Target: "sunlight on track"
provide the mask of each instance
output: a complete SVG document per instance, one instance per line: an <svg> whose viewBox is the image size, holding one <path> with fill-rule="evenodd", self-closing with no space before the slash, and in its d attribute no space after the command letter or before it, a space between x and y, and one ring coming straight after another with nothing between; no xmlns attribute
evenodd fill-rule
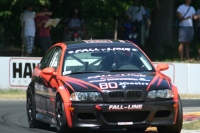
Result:
<svg viewBox="0 0 200 133"><path fill-rule="evenodd" d="M157 133L157 128L155 127L149 127L148 129L147 127L146 133Z"/></svg>

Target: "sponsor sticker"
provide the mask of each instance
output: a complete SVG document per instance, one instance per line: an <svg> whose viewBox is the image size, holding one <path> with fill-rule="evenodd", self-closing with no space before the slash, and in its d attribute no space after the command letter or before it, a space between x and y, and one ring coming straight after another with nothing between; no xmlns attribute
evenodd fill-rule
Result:
<svg viewBox="0 0 200 133"><path fill-rule="evenodd" d="M96 82L100 82L111 81L122 81L126 80L133 81L143 81L147 82L145 81L150 82L150 80L142 78L136 79L138 78L114 78L110 77L106 79L102 79L102 78L99 80L90 80L89 82L93 83ZM127 84L131 84L131 82L129 83L125 83ZM120 83L121 83L122 82L120 82Z"/></svg>
<svg viewBox="0 0 200 133"><path fill-rule="evenodd" d="M108 89L115 89L119 87L117 86L122 86L122 88L126 88L127 85L131 85L142 86L146 86L150 83L142 82L118 82L120 83L114 82L101 82L103 83L99 83L99 87L103 90ZM90 80L89 82L91 82Z"/></svg>
<svg viewBox="0 0 200 133"><path fill-rule="evenodd" d="M135 110L142 110L143 105L141 104L131 104L129 105L109 105L108 110L109 111L121 111L124 110L122 111L128 110L126 111Z"/></svg>
<svg viewBox="0 0 200 133"><path fill-rule="evenodd" d="M113 89L118 88L118 84L115 82L110 82L106 83L107 82L103 83L99 83L99 87L102 89L110 89L108 88Z"/></svg>
<svg viewBox="0 0 200 133"><path fill-rule="evenodd" d="M124 80L124 77L130 76L131 77L136 77L134 78L129 78L131 79L129 80L136 80L138 79L134 79L137 78L141 78L143 81L145 76L146 77L147 76L139 73L129 73L127 74L120 74L110 75L112 74L106 75L101 75L91 76L87 78L90 79L97 79L98 78L103 79L107 79L116 78L114 79L118 78L117 79L123 78Z"/></svg>
<svg viewBox="0 0 200 133"><path fill-rule="evenodd" d="M107 51L128 51L128 52L132 51L137 52L138 50L134 48L122 47L116 47L110 48L112 47L108 47L106 48L89 48L79 49L68 51L68 54L75 54L79 53L92 52Z"/></svg>
<svg viewBox="0 0 200 133"><path fill-rule="evenodd" d="M83 40L84 42L89 43L114 43L110 40Z"/></svg>
<svg viewBox="0 0 200 133"><path fill-rule="evenodd" d="M149 83L141 82L119 82L119 86L122 86L122 88L126 88L128 84L129 85L133 85L140 86L145 86L149 85Z"/></svg>
<svg viewBox="0 0 200 133"><path fill-rule="evenodd" d="M118 125L133 125L133 122L118 122Z"/></svg>

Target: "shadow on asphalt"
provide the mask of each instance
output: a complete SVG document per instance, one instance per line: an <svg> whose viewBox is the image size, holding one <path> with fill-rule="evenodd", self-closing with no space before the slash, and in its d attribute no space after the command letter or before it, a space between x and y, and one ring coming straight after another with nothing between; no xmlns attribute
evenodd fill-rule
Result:
<svg viewBox="0 0 200 133"><path fill-rule="evenodd" d="M92 130L88 129L89 130L83 129L73 129L75 130L71 130L71 131L67 133L85 133L83 132L88 133L159 133L156 131L151 131L149 130L148 132L148 130L141 132L132 132L128 131L125 129L90 129ZM51 127L47 129L41 129L39 130L54 132L56 133L57 131L55 127Z"/></svg>

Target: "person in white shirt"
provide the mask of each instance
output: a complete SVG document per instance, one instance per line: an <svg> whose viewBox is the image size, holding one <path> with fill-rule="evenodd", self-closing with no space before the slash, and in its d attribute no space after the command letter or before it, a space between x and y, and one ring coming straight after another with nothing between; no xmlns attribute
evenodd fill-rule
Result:
<svg viewBox="0 0 200 133"><path fill-rule="evenodd" d="M25 57L26 56L30 56L32 52L34 45L35 32L36 30L34 18L37 16L51 15L53 13L49 12L41 12L39 13L33 12L34 5L33 4L29 4L26 9L21 15L20 20L21 20L22 32L21 34L23 47L22 46L23 50L25 45L26 51Z"/></svg>
<svg viewBox="0 0 200 133"><path fill-rule="evenodd" d="M193 39L194 34L193 23L193 18L196 19L200 18L196 15L194 14L196 13L194 8L191 5L190 7L191 0L185 0L185 4L180 5L177 10L177 15L180 21L179 26L179 40L180 44L178 49L179 53L180 59L182 62L184 59L183 55L184 51L184 46L186 49L186 58L189 59L189 47L190 43Z"/></svg>
<svg viewBox="0 0 200 133"><path fill-rule="evenodd" d="M128 9L126 13L126 15L130 16L132 24L135 26L136 26L136 31L138 34L138 44L136 44L140 46L141 44L141 34L142 22L144 19L145 25L146 30L148 28L147 25L148 27L146 16L145 17L146 12L143 6L141 5L139 5L138 0L133 0L133 5L131 5Z"/></svg>

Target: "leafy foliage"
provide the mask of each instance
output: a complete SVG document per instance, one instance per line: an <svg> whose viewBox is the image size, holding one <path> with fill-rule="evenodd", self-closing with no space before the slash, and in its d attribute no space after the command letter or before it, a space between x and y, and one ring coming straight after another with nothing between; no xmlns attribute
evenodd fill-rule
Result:
<svg viewBox="0 0 200 133"><path fill-rule="evenodd" d="M113 38L115 23L116 15L119 19L123 20L125 13L128 8L132 3L132 0L75 0L0 0L0 46L9 46L7 45L21 46L21 32L20 15L24 10L27 4L31 3L35 3L35 11L38 11L38 7L42 4L50 4L50 11L54 11L52 17L54 18L56 17L61 19L61 21L57 27L52 29L52 35L53 43L60 41L62 41L63 35L63 20L69 16L69 10L74 6L80 6L82 13L82 18L86 21L88 28L89 32L89 36L95 38ZM193 0L192 3L196 10L200 5L200 0ZM155 0L147 0L149 8L153 9ZM175 0L174 14L175 13L177 6L184 2L181 0Z"/></svg>

